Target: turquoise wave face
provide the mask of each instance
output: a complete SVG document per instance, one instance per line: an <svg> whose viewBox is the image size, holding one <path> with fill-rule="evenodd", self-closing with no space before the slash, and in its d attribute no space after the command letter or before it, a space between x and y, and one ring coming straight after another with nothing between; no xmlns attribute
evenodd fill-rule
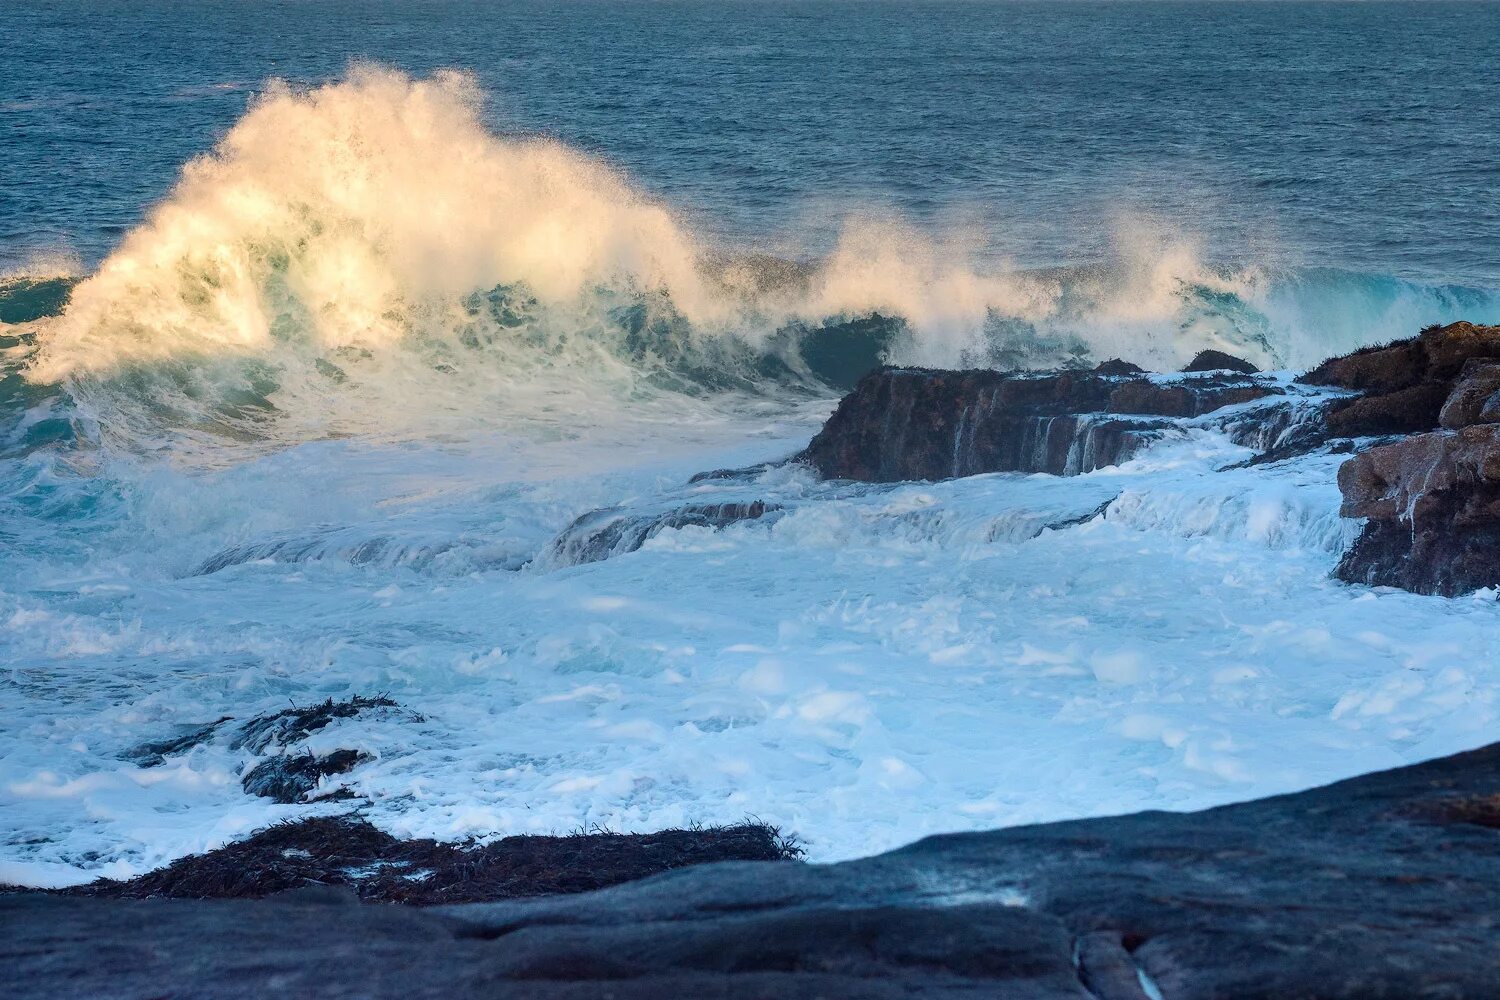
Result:
<svg viewBox="0 0 1500 1000"><path fill-rule="evenodd" d="M22 279L0 282L0 457L25 454L38 449L73 445L75 439L73 423L60 405L64 398L58 387L34 384L25 377L24 368L35 343L35 333L27 329L26 324L62 314L75 278L52 278L38 280Z"/></svg>
<svg viewBox="0 0 1500 1000"><path fill-rule="evenodd" d="M781 324L772 330L702 336L666 296L599 291L599 305L577 329L563 330L523 285L500 286L465 298L451 329L412 337L385 356L367 349L273 350L239 358L167 357L48 384L28 377L28 367L49 324L64 316L75 279L17 280L0 286L0 314L8 318L0 339L0 450L11 455L98 439L83 424L121 418L145 435L188 429L235 442L273 434L288 406L326 403L345 392L375 393L418 371L440 407L445 384L459 395L484 382L484 370L516 364L520 350L538 378L560 377L581 392L597 377L599 392L623 402L675 394L711 403L717 397L818 398L846 391L866 372L883 363L929 363L1015 369L1088 366L1115 355L1150 365L1164 343L1184 353L1210 346L1240 354L1267 368L1305 368L1328 356L1410 335L1425 326L1460 320L1500 322L1500 292L1455 284L1427 285L1399 278L1322 268L1170 278L1166 301L1143 320L1129 316L1130 277L1093 270L1033 272L1021 277L1054 286L1058 293L1042 314L1018 315L990 307L957 355L932 361L918 329L903 315L874 312ZM305 381L295 398L284 397L288 377Z"/></svg>

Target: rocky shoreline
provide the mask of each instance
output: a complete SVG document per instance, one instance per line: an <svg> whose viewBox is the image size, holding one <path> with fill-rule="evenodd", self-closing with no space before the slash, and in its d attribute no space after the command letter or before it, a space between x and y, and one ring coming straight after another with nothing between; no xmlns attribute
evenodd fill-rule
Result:
<svg viewBox="0 0 1500 1000"><path fill-rule="evenodd" d="M345 888L365 902L428 905L468 903L592 891L694 865L728 861L789 861L801 859L803 850L774 827L758 823L629 834L594 829L563 836L516 835L483 845L394 838L357 816L325 816L282 823L205 854L190 856L125 882L105 879L74 888L55 891L58 895L114 899L258 899L312 886Z"/></svg>
<svg viewBox="0 0 1500 1000"><path fill-rule="evenodd" d="M1289 796L1187 814L1159 812L931 838L886 855L826 867L783 861L704 865L596 892L524 901L421 907L361 903L352 889L314 886L258 900L106 899L33 893L0 895L0 966L13 997L308 996L391 997L838 997L967 996L1083 1000L1327 997L1494 997L1500 970L1500 744Z"/></svg>
<svg viewBox="0 0 1500 1000"><path fill-rule="evenodd" d="M977 995L1084 998L1496 996L1500 977L1500 743L1481 750L1308 792L1186 815L1156 813L934 838L880 857L820 868L796 863L797 848L763 825L630 836L599 832L556 838L515 838L482 848L396 840L356 820L308 819L123 883L99 883L66 893L0 894L8 930L0 960L19 996L294 995L405 996L840 996ZM1180 373L1153 374L1118 358L1090 370L1003 373L883 367L862 377L795 462L852 484L947 479L999 471L1075 476L1122 463L1164 436L1216 430L1251 452L1250 466L1321 452L1350 455L1337 472L1344 516L1366 521L1334 572L1341 581L1449 596L1500 585L1500 328L1458 323L1326 361L1298 378L1265 374L1230 356L1207 351ZM253 755L244 791L290 804L341 797L340 777L364 762L354 749L314 756L294 750L335 718L405 709L376 696L315 705L241 722L227 718L129 752L140 767L155 767L205 741L218 740ZM776 519L783 508L754 498L642 512L608 509L580 516L542 557L564 565L632 552L661 530ZM705 480L754 479L732 470L705 474ZM496 901L561 892L531 903Z"/></svg>
<svg viewBox="0 0 1500 1000"><path fill-rule="evenodd" d="M1500 584L1500 329L1462 322L1426 330L1414 338L1332 359L1290 382L1266 376L1229 355L1199 357L1180 374L1152 374L1117 359L1089 371L1011 372L883 368L864 376L798 458L825 478L875 482L952 478L1000 471L1076 475L1119 464L1168 432L1196 426L1214 429L1258 453L1252 462L1279 461L1317 450L1357 453L1339 471L1344 516L1369 520L1336 572L1344 581L1449 596Z"/></svg>

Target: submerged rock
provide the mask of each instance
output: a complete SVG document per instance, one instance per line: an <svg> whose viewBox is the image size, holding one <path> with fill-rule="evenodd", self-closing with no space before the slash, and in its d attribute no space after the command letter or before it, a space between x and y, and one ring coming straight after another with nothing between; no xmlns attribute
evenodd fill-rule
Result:
<svg viewBox="0 0 1500 1000"><path fill-rule="evenodd" d="M165 763L167 758L182 753L211 740L224 723L232 721L231 717L225 716L211 723L189 726L175 736L155 741L149 741L133 747L121 754L121 758L132 761L142 768L160 766Z"/></svg>
<svg viewBox="0 0 1500 1000"><path fill-rule="evenodd" d="M596 893L429 908L358 904L357 897L435 902L507 898L541 886L578 887L590 872L662 871L681 855L671 843L579 844L571 838L535 838L533 862L498 843L472 852L429 842L397 842L362 824L334 830L284 827L139 879L56 894L0 894L0 966L12 997L333 995L409 999L413 997L846 997L975 996L1061 1000L1362 997L1492 998L1500 976L1500 745L1305 792L1187 814L1155 812L930 838L883 856L827 866L745 862L692 867ZM320 886L262 899L202 900L214 896L259 896L315 880ZM78 898L82 896L189 896L177 899ZM633 860L615 868L609 851Z"/></svg>
<svg viewBox="0 0 1500 1000"><path fill-rule="evenodd" d="M1281 391L1268 383L1238 376L1203 376L1166 380L1069 370L1045 374L888 368L869 375L846 397L799 458L824 477L879 482L941 479L999 471L1040 472L1071 476L1122 462L1173 426L1168 418L1194 417L1231 405L1267 397Z"/></svg>
<svg viewBox="0 0 1500 1000"><path fill-rule="evenodd" d="M356 695L341 701L330 699L305 707L294 707L251 719L237 727L228 743L230 750L246 750L259 757L278 747L284 749L302 741L335 721L373 712L402 711L410 720L421 721L421 716L406 711L388 697ZM160 766L170 758L222 738L221 732L234 718L225 716L211 723L179 727L177 735L136 745L122 752L119 756L144 768ZM298 758L303 763L292 763L293 758L276 757L256 764L244 781L248 792L253 779L257 786L279 768L299 769L311 758L305 753ZM284 801L299 801L299 795ZM270 794L253 790L251 794Z"/></svg>

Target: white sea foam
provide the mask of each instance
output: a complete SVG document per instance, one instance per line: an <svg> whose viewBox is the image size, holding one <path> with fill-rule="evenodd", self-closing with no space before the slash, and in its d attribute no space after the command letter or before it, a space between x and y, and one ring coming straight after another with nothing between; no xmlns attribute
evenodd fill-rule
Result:
<svg viewBox="0 0 1500 1000"><path fill-rule="evenodd" d="M227 715L240 719L331 696L385 692L419 715L343 720L311 738L311 750L357 749L375 758L349 776L371 819L393 832L451 838L569 830L592 822L623 830L760 816L803 835L817 861L867 854L934 832L1160 807L1189 808L1294 789L1483 742L1495 733L1500 680L1494 601L1448 600L1344 586L1327 579L1343 532L1328 457L1215 473L1245 452L1212 434L1163 442L1125 466L1075 478L1006 475L868 489L823 485L792 469L750 480L685 484L689 471L785 454L810 431L813 421L759 442L700 440L670 459L624 462L608 472L517 481L481 450L312 442L218 472L114 471L87 524L74 521L16 544L0 581L7 696L0 726L0 799L7 878L41 885L138 871L286 817L345 805L279 806L245 795L238 778L254 759L222 737L149 769L118 756L131 746ZM650 509L736 495L784 504L783 515L721 529L665 529L635 552L582 566L510 568L588 508L616 504ZM235 546L333 529L337 542L194 574L205 561ZM457 561L354 558L363 543L386 538L467 554Z"/></svg>

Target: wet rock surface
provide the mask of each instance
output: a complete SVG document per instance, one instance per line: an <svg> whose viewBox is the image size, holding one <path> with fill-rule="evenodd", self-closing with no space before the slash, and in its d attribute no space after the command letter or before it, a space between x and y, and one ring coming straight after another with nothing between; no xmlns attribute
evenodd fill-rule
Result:
<svg viewBox="0 0 1500 1000"><path fill-rule="evenodd" d="M1176 376L1148 375L1124 360L1112 359L1093 369L1030 373L884 368L863 378L798 458L824 478L876 483L944 479L995 472L1077 475L1127 461L1151 443L1198 428L1216 430L1257 453L1242 465L1281 461L1314 451L1355 453L1340 476L1345 516L1368 518L1368 524L1335 572L1347 582L1395 586L1423 593L1452 595L1500 584L1500 493L1496 480L1495 435L1488 428L1500 425L1500 329L1463 322L1424 330L1417 337L1327 360L1291 384L1261 375L1240 359L1208 350ZM1337 391L1309 396L1302 385Z"/></svg>
<svg viewBox="0 0 1500 1000"><path fill-rule="evenodd" d="M69 895L126 899L257 899L306 887L345 887L365 901L421 904L460 903L590 891L684 867L718 861L774 861L800 858L801 849L772 826L756 823L632 834L598 831L562 836L513 836L483 845L398 839L355 817L315 817L273 826L250 837L202 855L191 856L129 881L101 880L63 893Z"/></svg>
<svg viewBox="0 0 1500 1000"><path fill-rule="evenodd" d="M1483 424L1460 429L1419 435L1357 455L1340 469L1339 484L1345 500L1340 511L1346 516L1370 518L1369 523L1339 565L1336 575L1349 582L1396 586L1418 592L1451 596L1500 583L1500 424Z"/></svg>
<svg viewBox="0 0 1500 1000"><path fill-rule="evenodd" d="M269 798L283 804L301 803L318 790L325 779L350 772L356 767L371 760L369 755L354 750L343 749L319 756L309 752L284 754L267 759L254 766L242 779L242 786L248 794ZM336 788L319 798L349 797L348 789Z"/></svg>
<svg viewBox="0 0 1500 1000"><path fill-rule="evenodd" d="M781 505L760 500L691 504L652 514L641 514L618 508L591 511L579 517L552 542L546 557L552 565L574 565L598 561L639 550L648 540L665 531L690 527L700 527L715 530L743 521L759 520L781 512ZM727 470L722 474L726 478L733 477L734 473Z"/></svg>
<svg viewBox="0 0 1500 1000"><path fill-rule="evenodd" d="M637 997L834 997L973 996L1114 1000L1118 998L1493 997L1500 979L1500 745L1297 794L1185 815L1160 812L932 838L884 856L830 866L782 862L705 865L584 895L427 908L361 904L353 889L308 888L260 900L109 899L29 893L0 896L0 968L16 997L102 996Z"/></svg>
<svg viewBox="0 0 1500 1000"><path fill-rule="evenodd" d="M1172 427L1170 418L1188 418L1278 394L1282 391L1268 381L1220 373L1162 380L1132 375L1115 376L1086 371L1063 371L1044 374L887 368L864 377L798 458L825 477L873 482L944 479L990 472L1011 471L1076 475L1124 461Z"/></svg>

